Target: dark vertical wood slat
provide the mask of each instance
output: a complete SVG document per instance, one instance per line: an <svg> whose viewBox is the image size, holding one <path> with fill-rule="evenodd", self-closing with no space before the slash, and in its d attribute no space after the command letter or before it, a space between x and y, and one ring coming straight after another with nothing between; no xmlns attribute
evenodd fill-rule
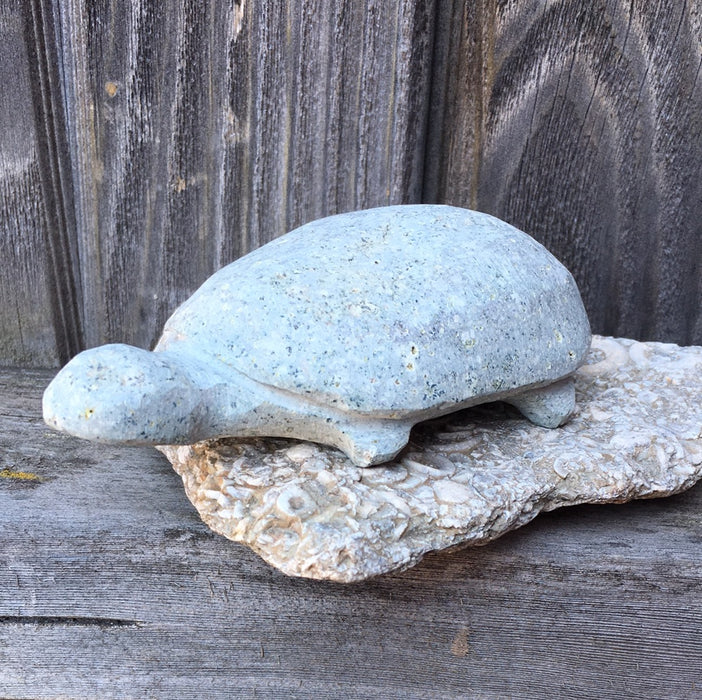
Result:
<svg viewBox="0 0 702 700"><path fill-rule="evenodd" d="M76 266L75 247L71 238L71 169L65 142L64 112L56 57L59 51L53 31L54 23L49 8L40 2L24 3L12 0L4 3L0 9L0 150L0 236L3 263L0 267L0 364L57 365L80 349L79 290L74 283L73 272Z"/></svg>
<svg viewBox="0 0 702 700"><path fill-rule="evenodd" d="M701 343L700 269L702 229L702 183L696 175L702 155L701 123L702 93L699 76L702 36L694 4L660 0L654 3L625 0L580 3L532 1L525 3L482 1L478 3L458 2L446 8L438 48L449 45L447 62L457 73L446 80L443 120L431 123L425 198L476 207L505 219L535 235L568 264L579 282L596 332L686 343ZM481 57L477 65L473 47Z"/></svg>
<svg viewBox="0 0 702 700"><path fill-rule="evenodd" d="M72 166L67 142L65 104L62 88L61 61L62 47L55 23L54 8L50 0L31 0L26 7L28 46L30 71L29 76L33 92L34 113L37 138L37 155L41 178L43 198L46 203L48 219L45 240L49 257L48 283L51 291L54 327L59 361L64 362L82 349L83 341L81 317L81 291L77 283L79 261L75 238L75 224L73 209Z"/></svg>
<svg viewBox="0 0 702 700"><path fill-rule="evenodd" d="M76 153L79 238L86 271L91 273L83 279L86 292L87 345L129 339L145 346L152 331L147 328L149 310L164 304L159 263L164 250L175 247L167 213L170 189L181 189L177 164L169 167L168 157L174 124L167 103L177 90L176 56L178 15L148 2L116 4L106 2L86 3L79 0L67 4L69 9L64 18L64 33L73 35L73 45L84 46L69 95L77 116L75 143L91 156L83 159ZM181 245L187 249L191 237L184 235Z"/></svg>
<svg viewBox="0 0 702 700"><path fill-rule="evenodd" d="M635 13L641 12L639 32L649 60L656 68L651 77L652 100L656 106L654 139L651 146L653 167L665 184L658 190L661 203L657 225L658 233L654 238L654 268L651 318L644 324L643 334L670 338L678 335L682 342L702 342L702 334L692 337L693 326L702 312L702 298L699 293L699 281L702 274L702 131L702 82L700 72L702 61L702 28L699 23L701 8L699 2L656 2L654 12L642 12L646 5L640 0L635 5Z"/></svg>
<svg viewBox="0 0 702 700"><path fill-rule="evenodd" d="M426 0L398 0L394 2L330 3L308 0L298 3L261 3L243 0L213 3L176 0L160 6L147 1L126 4L65 0L62 32L81 48L73 55L67 94L75 116L73 144L76 167L78 227L84 275L87 345L120 340L144 346L153 344L167 315L219 266L306 221L334 212L420 198L427 98L430 80L434 3Z"/></svg>
<svg viewBox="0 0 702 700"><path fill-rule="evenodd" d="M430 80L433 4L412 0L390 3L321 3L315 0L284 5L245 4L243 27L231 52L230 72L240 75L251 96L243 95L239 84L233 83L229 98L229 109L240 152L229 161L246 175L238 188L234 179L225 190L224 219L231 221L226 230L251 232L243 240L231 234L221 253L225 261L309 220L340 211L419 198L424 144L426 93ZM408 47L407 34L417 39ZM406 182L408 172L416 179Z"/></svg>
<svg viewBox="0 0 702 700"><path fill-rule="evenodd" d="M484 89L481 17L484 3L460 0L438 3L433 58L433 74L423 181L423 202L445 201L473 208L477 206L477 168L480 158L481 117L482 93Z"/></svg>
<svg viewBox="0 0 702 700"><path fill-rule="evenodd" d="M60 362L52 316L52 291L48 286L45 271L50 263L45 258L46 215L34 145L18 139L24 152L8 153L4 143L0 144L0 167L3 171L0 177L0 246L2 261L0 268L0 365L56 366ZM4 123L4 119L0 119L0 128Z"/></svg>
<svg viewBox="0 0 702 700"><path fill-rule="evenodd" d="M425 0L421 2L406 2L402 4L398 24L396 54L401 58L406 57L406 66L395 74L393 90L404 98L393 104L392 141L391 182L397 183L397 198L404 203L415 203L421 201L425 175L424 168L431 90L432 64L438 3L434 0Z"/></svg>

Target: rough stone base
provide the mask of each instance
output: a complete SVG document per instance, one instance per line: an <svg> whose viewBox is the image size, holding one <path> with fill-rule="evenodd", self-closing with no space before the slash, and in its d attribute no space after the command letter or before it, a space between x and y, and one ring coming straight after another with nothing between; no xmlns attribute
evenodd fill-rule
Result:
<svg viewBox="0 0 702 700"><path fill-rule="evenodd" d="M188 496L211 529L250 547L272 565L291 575L348 582L411 566L427 552L463 544L481 544L530 521L540 512L571 504L616 502L672 494L692 486L702 475L702 347L685 347L595 336L587 363L576 374L577 410L570 423L557 430L536 427L502 403L462 411L415 427L410 444L393 463L363 469L354 466L335 448L282 439L223 440L160 448L183 479Z"/></svg>

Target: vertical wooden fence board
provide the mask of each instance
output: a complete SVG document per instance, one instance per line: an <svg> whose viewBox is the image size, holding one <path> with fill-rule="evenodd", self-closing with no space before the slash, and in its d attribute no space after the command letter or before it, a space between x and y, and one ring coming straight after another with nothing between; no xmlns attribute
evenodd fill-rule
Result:
<svg viewBox="0 0 702 700"><path fill-rule="evenodd" d="M87 344L120 341L152 346L167 315L218 267L301 223L330 213L393 202L416 201L420 197L428 85L430 81L434 3L421 0L332 4L311 0L299 3L261 3L244 0L216 3L173 0L162 5L146 1L123 4L66 0L61 17L63 34L74 49L65 56L74 156Z"/></svg>
<svg viewBox="0 0 702 700"><path fill-rule="evenodd" d="M477 170L480 160L480 142L483 92L482 43L483 33L479 26L484 3L459 0L438 3L435 46L433 58L433 77L426 146L423 188L423 201L449 203L477 208Z"/></svg>
<svg viewBox="0 0 702 700"><path fill-rule="evenodd" d="M455 24L462 26L460 39L442 38L436 46L452 45L447 64L459 74L448 81L447 104L468 104L468 110L445 108L440 135L430 134L428 163L445 165L424 188L429 199L474 206L505 219L535 235L568 264L579 282L595 331L685 343L702 343L700 316L700 264L702 257L702 181L696 175L702 155L702 87L700 79L702 52L699 12L693 3L600 0L590 3L484 0L479 3L456 3L449 11L453 19L442 24L455 34ZM467 126L471 109L476 115L477 127ZM479 68L470 49L479 46Z"/></svg>
<svg viewBox="0 0 702 700"><path fill-rule="evenodd" d="M405 0L389 3L323 3L316 0L280 5L249 2L235 15L242 24L230 51L231 86L227 108L230 139L238 145L227 153L222 207L224 224L221 255L222 264L308 220L341 211L419 199L421 186L426 97L430 80L433 3Z"/></svg>
<svg viewBox="0 0 702 700"><path fill-rule="evenodd" d="M0 270L0 360L3 364L55 366L59 361L52 316L51 295L46 283L46 269L49 263L44 257L44 228L46 224L37 164L30 149L22 154L25 164L14 160L12 166L23 166L13 171L8 166L8 152L0 146L0 166L4 169L0 180L0 228L2 259Z"/></svg>
<svg viewBox="0 0 702 700"><path fill-rule="evenodd" d="M24 3L11 1L0 7L0 110L0 236L2 255L0 270L0 362L7 364L57 365L79 349L81 337L77 290L74 284L75 248L70 239L72 223L64 196L70 176L65 145L61 138L64 115L61 96L56 87L60 82L56 67L56 56L60 49L55 42L53 18L41 2Z"/></svg>
<svg viewBox="0 0 702 700"><path fill-rule="evenodd" d="M4 303L0 323L3 362L40 365L61 362L82 347L116 340L151 346L166 316L215 269L300 223L334 212L398 202L444 201L489 211L535 234L575 271L596 331L689 343L702 343L702 182L698 176L702 144L701 15L693 2L598 0L592 3L498 0L420 0L263 3L247 0L110 3L106 0L12 0L3 9L5 67L11 72L0 100L3 120L27 123L21 135L10 126L2 134L2 223L9 257L0 277Z"/></svg>
<svg viewBox="0 0 702 700"><path fill-rule="evenodd" d="M653 238L653 266L650 299L651 316L644 322L641 335L677 339L681 342L702 343L702 334L693 337L692 331L702 312L702 297L699 293L702 274L702 136L702 30L700 24L700 2L658 2L653 4L654 12L646 12L647 4L640 0L635 4L639 17L638 34L649 63L656 68L651 74L650 84L651 103L655 105L655 129L651 147L651 168L656 177L660 202L655 223L657 234Z"/></svg>
<svg viewBox="0 0 702 700"><path fill-rule="evenodd" d="M174 127L170 106L177 89L176 60L178 15L169 7L160 7L148 2L120 4L77 0L65 3L62 30L75 52L65 57L73 71L65 92L76 120L71 124L77 187L78 232L81 249L87 345L126 339L145 346L154 331L146 326L161 300L159 287L163 249L173 245L169 236L170 224L167 205L171 189L184 190L168 158ZM184 232L180 245L188 250L192 232L193 215L178 223Z"/></svg>

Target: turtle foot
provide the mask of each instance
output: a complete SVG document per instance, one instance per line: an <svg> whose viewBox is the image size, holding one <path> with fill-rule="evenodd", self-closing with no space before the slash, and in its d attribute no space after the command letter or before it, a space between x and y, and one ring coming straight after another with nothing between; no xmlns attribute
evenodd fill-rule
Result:
<svg viewBox="0 0 702 700"><path fill-rule="evenodd" d="M574 381L571 376L549 385L526 391L517 395L508 397L504 401L514 406L527 418L533 423L542 427L555 428L565 423L574 411L575 405L575 398Z"/></svg>
<svg viewBox="0 0 702 700"><path fill-rule="evenodd" d="M375 465L391 460L405 447L408 442L412 425L402 421L387 419L389 420L377 420L359 421L345 426L337 444L347 455L356 466L363 467Z"/></svg>

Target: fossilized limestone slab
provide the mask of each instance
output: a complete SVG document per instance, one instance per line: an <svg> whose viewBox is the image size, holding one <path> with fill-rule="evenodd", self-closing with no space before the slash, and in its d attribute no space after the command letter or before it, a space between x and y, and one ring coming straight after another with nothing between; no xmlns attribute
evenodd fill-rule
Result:
<svg viewBox="0 0 702 700"><path fill-rule="evenodd" d="M232 439L161 448L183 479L188 496L211 529L250 547L287 574L349 582L416 564L429 551L465 544L481 544L530 521L540 512L583 502L602 503L673 494L689 487L702 476L702 347L685 347L595 336L587 362L576 374L577 410L571 421L555 431L533 425L512 409L500 404L474 408L415 427L409 446L390 464L360 469L335 448L284 439Z"/></svg>

